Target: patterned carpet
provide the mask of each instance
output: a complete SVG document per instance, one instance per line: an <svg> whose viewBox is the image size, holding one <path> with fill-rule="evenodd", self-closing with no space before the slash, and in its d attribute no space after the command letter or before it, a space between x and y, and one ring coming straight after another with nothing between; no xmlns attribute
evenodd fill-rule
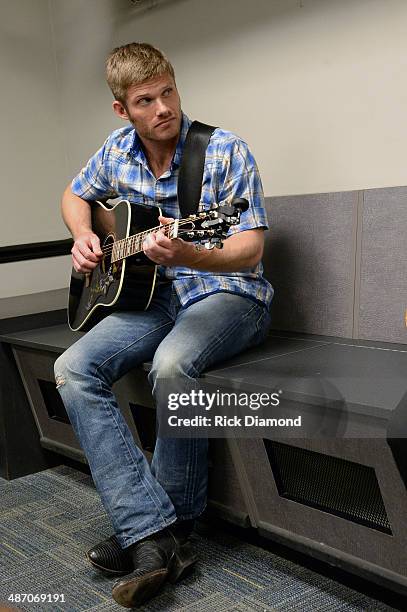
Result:
<svg viewBox="0 0 407 612"><path fill-rule="evenodd" d="M98 573L86 561L84 553L90 546L111 534L110 524L103 510L90 476L66 466L58 467L11 481L0 480L0 611L8 607L21 610L72 611L119 611L124 609L116 604L111 597L112 580ZM142 609L147 612L175 611L196 612L263 612L267 611L318 612L390 611L394 609L303 567L220 531L215 533L202 522L194 538L200 551L201 561L195 573L177 585L168 585L163 592ZM11 593L65 594L65 603L12 603L7 599Z"/></svg>

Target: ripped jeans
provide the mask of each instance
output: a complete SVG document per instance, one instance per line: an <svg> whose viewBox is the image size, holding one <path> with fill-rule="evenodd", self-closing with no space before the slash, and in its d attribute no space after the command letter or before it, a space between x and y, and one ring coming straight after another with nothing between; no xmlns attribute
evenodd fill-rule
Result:
<svg viewBox="0 0 407 612"><path fill-rule="evenodd" d="M121 546L125 548L145 537L166 527L178 519L184 520L198 517L206 506L208 440L192 438L185 439L157 438L151 468L142 452L136 444L111 390L113 383L130 370L146 361L154 360L149 377L154 399L163 395L162 382L175 377L197 378L202 372L217 362L222 361L261 341L267 333L270 318L267 309L248 298L219 291L183 309L170 282L159 286L148 311L121 311L110 314L83 336L56 360L55 367L57 386L75 432L88 460L94 482Z"/></svg>

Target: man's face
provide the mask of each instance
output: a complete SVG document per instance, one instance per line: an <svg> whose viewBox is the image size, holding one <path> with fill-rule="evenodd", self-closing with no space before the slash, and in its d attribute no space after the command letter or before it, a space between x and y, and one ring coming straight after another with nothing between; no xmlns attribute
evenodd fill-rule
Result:
<svg viewBox="0 0 407 612"><path fill-rule="evenodd" d="M139 136L144 140L159 141L166 141L175 139L179 134L181 122L181 110L180 99L173 77L166 74L139 84L130 86L127 91L125 106L116 101L112 104L115 112L124 119L128 119L136 129Z"/></svg>

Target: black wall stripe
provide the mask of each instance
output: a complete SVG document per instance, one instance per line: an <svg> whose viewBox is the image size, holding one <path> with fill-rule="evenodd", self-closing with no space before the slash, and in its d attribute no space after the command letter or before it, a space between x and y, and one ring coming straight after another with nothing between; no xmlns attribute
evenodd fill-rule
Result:
<svg viewBox="0 0 407 612"><path fill-rule="evenodd" d="M5 247L0 247L0 263L7 263L35 259L46 258L71 254L70 253L73 243L72 239L67 239L63 240L51 241L46 242L14 245Z"/></svg>

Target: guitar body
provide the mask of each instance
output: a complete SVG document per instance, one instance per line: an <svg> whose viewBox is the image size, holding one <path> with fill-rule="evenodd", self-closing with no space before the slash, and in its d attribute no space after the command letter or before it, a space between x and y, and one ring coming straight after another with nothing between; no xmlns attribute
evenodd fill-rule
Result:
<svg viewBox="0 0 407 612"><path fill-rule="evenodd" d="M109 254L115 242L158 226L158 217L161 213L160 209L155 207L147 207L138 204L132 207L128 201L122 200L111 208L99 203L92 204L92 229L99 237L102 250L106 253L104 258L92 272L86 275L72 270L69 293L68 314L68 324L73 331L86 331L114 309L144 310L148 308L154 291L157 266L142 253L137 254L112 262Z"/></svg>

